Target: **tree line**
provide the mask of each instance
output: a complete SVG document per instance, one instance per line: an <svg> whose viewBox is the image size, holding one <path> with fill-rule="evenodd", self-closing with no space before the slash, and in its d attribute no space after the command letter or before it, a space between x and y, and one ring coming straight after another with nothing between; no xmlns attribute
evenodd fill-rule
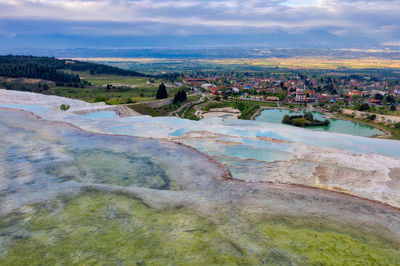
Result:
<svg viewBox="0 0 400 266"><path fill-rule="evenodd" d="M131 70L127 70L116 67L101 64L85 62L73 60L61 59L57 59L53 57L18 56L8 55L6 56L0 56L0 76L15 78L23 77L48 80L60 83L80 83L81 81L79 75L75 74L67 73L61 70L82 71L87 71L91 74L97 75L98 74L108 74L124 76L137 76L146 77L148 75Z"/></svg>
<svg viewBox="0 0 400 266"><path fill-rule="evenodd" d="M11 78L17 78L22 77L40 79L53 81L58 82L70 82L77 83L81 82L79 75L67 73L58 70L60 69L60 62L57 62L58 60L54 58L46 58L26 56L0 56L0 76Z"/></svg>
<svg viewBox="0 0 400 266"><path fill-rule="evenodd" d="M79 61L63 60L65 61L64 68L64 69L68 69L74 71L89 71L90 74L95 75L106 74L124 76L129 76L150 77L148 75L131 70L128 70L103 64L94 63Z"/></svg>

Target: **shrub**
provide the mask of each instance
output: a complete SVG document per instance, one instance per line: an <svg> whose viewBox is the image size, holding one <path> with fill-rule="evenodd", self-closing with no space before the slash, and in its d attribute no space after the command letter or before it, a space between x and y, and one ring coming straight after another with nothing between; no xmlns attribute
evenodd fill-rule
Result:
<svg viewBox="0 0 400 266"><path fill-rule="evenodd" d="M311 112L307 112L304 114L304 118L309 121L313 121L314 120L313 115Z"/></svg>
<svg viewBox="0 0 400 266"><path fill-rule="evenodd" d="M297 126L303 127L309 123L308 120L307 120L303 118L296 118L292 120L292 125Z"/></svg>
<svg viewBox="0 0 400 266"><path fill-rule="evenodd" d="M372 121L374 121L376 119L376 115L374 114L370 115L367 115L367 118L365 119Z"/></svg>
<svg viewBox="0 0 400 266"><path fill-rule="evenodd" d="M70 107L70 105L62 104L61 103L60 109L63 111L67 111Z"/></svg>
<svg viewBox="0 0 400 266"><path fill-rule="evenodd" d="M290 116L289 115L285 115L283 118L282 123L289 124L290 124Z"/></svg>
<svg viewBox="0 0 400 266"><path fill-rule="evenodd" d="M368 103L363 103L363 105L362 103L358 109L360 111L366 111L370 110L370 107Z"/></svg>
<svg viewBox="0 0 400 266"><path fill-rule="evenodd" d="M100 96L96 97L94 101L97 102L107 102L108 100L108 98L104 96Z"/></svg>

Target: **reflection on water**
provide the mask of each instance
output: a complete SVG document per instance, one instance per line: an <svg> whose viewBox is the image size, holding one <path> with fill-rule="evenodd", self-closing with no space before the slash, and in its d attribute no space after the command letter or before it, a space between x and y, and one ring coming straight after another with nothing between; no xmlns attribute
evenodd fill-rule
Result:
<svg viewBox="0 0 400 266"><path fill-rule="evenodd" d="M118 153L107 150L89 150L70 152L69 154L72 158L71 162L61 163L55 163L51 165L46 169L46 173L57 178L78 180L82 182L113 184L120 186L132 186L145 187L157 189L170 189L170 181L164 170L158 165L152 162L151 158L141 157L137 157L137 155L127 153Z"/></svg>

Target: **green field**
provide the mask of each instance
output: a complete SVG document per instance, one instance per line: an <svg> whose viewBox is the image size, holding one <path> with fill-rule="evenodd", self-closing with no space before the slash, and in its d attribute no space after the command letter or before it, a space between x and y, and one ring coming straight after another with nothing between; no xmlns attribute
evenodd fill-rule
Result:
<svg viewBox="0 0 400 266"><path fill-rule="evenodd" d="M111 75L91 75L86 72L73 72L81 75L79 76L90 84L86 88L67 87L51 86L49 90L44 92L45 94L54 95L87 101L88 102L104 101L108 104L122 104L140 102L153 100L156 94L159 84L166 81L157 79L142 77L123 76ZM175 88L167 88L169 95L173 95ZM114 86L110 89L106 89L108 84Z"/></svg>

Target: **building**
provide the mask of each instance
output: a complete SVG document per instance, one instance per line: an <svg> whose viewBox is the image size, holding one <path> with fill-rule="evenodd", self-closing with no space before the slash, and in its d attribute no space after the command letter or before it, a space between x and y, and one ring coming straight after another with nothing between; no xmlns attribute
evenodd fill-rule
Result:
<svg viewBox="0 0 400 266"><path fill-rule="evenodd" d="M232 90L233 93L239 93L240 92L239 88L235 87L233 87Z"/></svg>
<svg viewBox="0 0 400 266"><path fill-rule="evenodd" d="M299 90L297 92L296 90L295 101L298 102L305 102L306 100L306 94Z"/></svg>
<svg viewBox="0 0 400 266"><path fill-rule="evenodd" d="M265 98L265 101L270 102L279 102L279 98L274 96L269 96Z"/></svg>
<svg viewBox="0 0 400 266"><path fill-rule="evenodd" d="M353 90L349 92L348 95L351 96L363 96L363 93L359 91Z"/></svg>

